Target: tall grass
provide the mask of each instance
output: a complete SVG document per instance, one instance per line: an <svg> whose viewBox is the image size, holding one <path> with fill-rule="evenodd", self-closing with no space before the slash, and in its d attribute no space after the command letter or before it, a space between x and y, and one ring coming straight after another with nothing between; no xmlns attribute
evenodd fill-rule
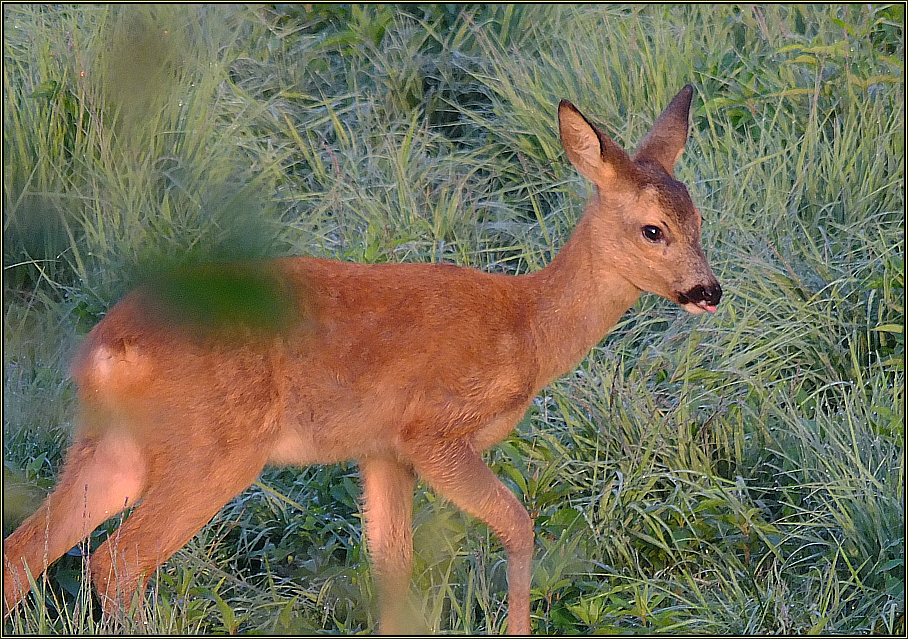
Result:
<svg viewBox="0 0 908 639"><path fill-rule="evenodd" d="M4 6L4 532L8 533L52 484L68 439L74 405L65 367L75 345L127 289L163 269L200 262L274 255L318 255L363 262L444 260L497 272L525 273L542 267L569 237L589 188L563 157L554 120L558 99L568 98L632 149L673 94L687 81L696 87L691 137L677 171L705 216L704 245L726 293L717 315L695 318L656 296L645 295L578 369L545 389L511 438L486 454L491 466L525 503L536 521L532 624L537 632L894 633L905 629L904 288L904 11L899 5L453 6L63 6ZM146 621L101 620L77 552L64 557L35 586L40 595L4 624L8 632L360 632L374 629L373 587L361 533L356 468L349 465L269 470L160 570L143 605ZM499 632L506 629L505 554L488 530L420 486L415 499L414 631Z"/></svg>

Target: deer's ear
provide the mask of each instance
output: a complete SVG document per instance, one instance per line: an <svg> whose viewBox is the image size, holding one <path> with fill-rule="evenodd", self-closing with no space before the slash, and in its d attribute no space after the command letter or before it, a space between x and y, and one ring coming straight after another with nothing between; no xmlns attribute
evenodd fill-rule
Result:
<svg viewBox="0 0 908 639"><path fill-rule="evenodd" d="M598 186L608 186L620 177L629 178L635 172L635 168L626 152L616 143L604 133L588 121L574 105L565 99L559 103L559 127L562 144L570 161L581 174Z"/></svg>
<svg viewBox="0 0 908 639"><path fill-rule="evenodd" d="M669 175L673 175L673 168L683 152L688 135L689 117L689 112L693 94L693 87L688 84L677 94L656 121L651 129L641 142L634 156L634 161L652 161L663 167Z"/></svg>

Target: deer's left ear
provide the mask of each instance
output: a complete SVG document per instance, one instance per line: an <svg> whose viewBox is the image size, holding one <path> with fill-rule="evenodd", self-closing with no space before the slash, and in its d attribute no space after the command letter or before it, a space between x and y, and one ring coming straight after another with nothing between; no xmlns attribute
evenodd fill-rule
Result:
<svg viewBox="0 0 908 639"><path fill-rule="evenodd" d="M626 152L606 134L588 120L573 104L566 100L562 100L559 105L559 128L562 144L571 162L580 173L600 188L611 189L618 178L628 179L636 175L637 170Z"/></svg>
<svg viewBox="0 0 908 639"><path fill-rule="evenodd" d="M689 114L693 93L693 87L689 84L680 90L656 121L638 147L633 157L634 161L652 161L663 167L669 175L673 175L673 168L683 151L688 136Z"/></svg>

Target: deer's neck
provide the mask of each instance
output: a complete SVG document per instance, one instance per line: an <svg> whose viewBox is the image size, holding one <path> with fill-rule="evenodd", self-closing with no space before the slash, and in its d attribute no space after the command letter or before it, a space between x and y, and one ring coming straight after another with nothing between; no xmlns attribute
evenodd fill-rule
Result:
<svg viewBox="0 0 908 639"><path fill-rule="evenodd" d="M590 215L585 215L578 224L572 236L552 262L540 271L524 276L538 310L533 322L540 367L540 384L544 385L573 368L608 332L623 314L638 298L641 291L609 267L607 257L595 248L593 227L596 220Z"/></svg>

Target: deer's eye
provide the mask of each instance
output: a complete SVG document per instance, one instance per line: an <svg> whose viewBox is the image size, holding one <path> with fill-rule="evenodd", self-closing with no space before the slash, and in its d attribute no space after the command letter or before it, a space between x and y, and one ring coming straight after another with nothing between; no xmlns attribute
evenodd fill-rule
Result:
<svg viewBox="0 0 908 639"><path fill-rule="evenodd" d="M642 228L642 233L645 239L653 243L661 241L663 238L663 232L659 227L651 225L647 225Z"/></svg>

